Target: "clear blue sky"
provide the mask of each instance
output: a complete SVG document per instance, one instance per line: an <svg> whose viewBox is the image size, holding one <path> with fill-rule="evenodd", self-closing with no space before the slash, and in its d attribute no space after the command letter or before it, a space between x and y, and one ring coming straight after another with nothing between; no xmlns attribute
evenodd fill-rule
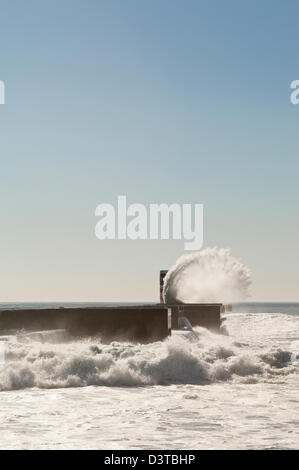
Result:
<svg viewBox="0 0 299 470"><path fill-rule="evenodd" d="M299 106L290 105L290 81L299 79L298 34L299 3L294 0L225 1L175 0L58 0L0 0L0 79L6 83L6 104L0 107L0 151L1 171L0 202L1 229L0 236L1 269L0 274L0 301L158 300L158 271L171 265L182 252L184 243L177 241L101 242L94 237L95 207L102 202L115 202L118 195L126 194L129 202L203 203L205 207L204 246L231 247L233 253L249 266L253 274L253 300L299 300L298 279L299 275L298 236L299 165L298 152Z"/></svg>

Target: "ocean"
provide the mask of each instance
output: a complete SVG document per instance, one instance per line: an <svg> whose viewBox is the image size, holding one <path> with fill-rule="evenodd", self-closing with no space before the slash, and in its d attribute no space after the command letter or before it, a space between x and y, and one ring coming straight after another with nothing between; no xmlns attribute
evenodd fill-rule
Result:
<svg viewBox="0 0 299 470"><path fill-rule="evenodd" d="M224 313L227 335L214 334L202 328L196 328L197 337L188 333L175 333L165 341L145 345L115 342L103 345L100 338L81 341L70 341L61 331L44 333L41 337L17 333L4 332L0 340L6 356L0 365L0 449L168 449L299 449L299 303L246 303L234 305L232 313ZM31 304L0 304L0 309L21 308ZM54 304L33 304L39 307Z"/></svg>

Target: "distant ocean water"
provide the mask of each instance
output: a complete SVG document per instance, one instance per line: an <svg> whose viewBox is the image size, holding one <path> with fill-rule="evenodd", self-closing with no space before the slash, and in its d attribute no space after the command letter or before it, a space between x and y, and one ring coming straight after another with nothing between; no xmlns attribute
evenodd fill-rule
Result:
<svg viewBox="0 0 299 470"><path fill-rule="evenodd" d="M45 335L42 342L28 337L11 335L5 338L5 361L0 367L0 449L7 449L194 449L299 449L299 366L297 358L299 335L299 303L247 303L233 305L233 313L224 313L228 336L216 335L202 328L196 328L198 339L186 334L174 334L167 340L150 344L137 344L114 342L102 345L100 338L67 342L54 332ZM37 304L0 304L0 309L30 307L105 305L94 303L69 304L59 303Z"/></svg>
<svg viewBox="0 0 299 470"><path fill-rule="evenodd" d="M72 307L87 307L106 306L129 305L139 305L141 302L2 302L0 305L0 311L3 310L15 309L47 308ZM155 302L142 302L142 304L151 304Z"/></svg>
<svg viewBox="0 0 299 470"><path fill-rule="evenodd" d="M299 302L246 302L238 303L233 304L232 312L255 313L274 313L299 314ZM15 303L11 302L0 303L0 310L31 308L48 308L71 307L88 307L105 306L128 305L139 305L141 302L31 302L19 302ZM142 302L144 304L153 304L156 302Z"/></svg>
<svg viewBox="0 0 299 470"><path fill-rule="evenodd" d="M299 315L299 302L280 302L282 303L276 302L249 302L245 303L233 304L233 312L254 313L279 313L292 314Z"/></svg>

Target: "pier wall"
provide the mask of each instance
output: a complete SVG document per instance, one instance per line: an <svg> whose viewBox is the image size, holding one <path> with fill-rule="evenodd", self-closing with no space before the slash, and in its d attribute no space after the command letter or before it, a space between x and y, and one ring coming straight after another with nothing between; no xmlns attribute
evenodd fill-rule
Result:
<svg viewBox="0 0 299 470"><path fill-rule="evenodd" d="M177 329L179 314L187 317L192 326L201 326L214 331L220 331L222 304L184 304L176 305L155 304L151 305L103 307L42 308L36 309L20 309L0 311L0 332L11 330L32 332L45 330L66 329L72 337L100 336L105 341L118 340L148 342L162 340L171 334L171 329ZM171 326L169 322L169 312L171 312Z"/></svg>

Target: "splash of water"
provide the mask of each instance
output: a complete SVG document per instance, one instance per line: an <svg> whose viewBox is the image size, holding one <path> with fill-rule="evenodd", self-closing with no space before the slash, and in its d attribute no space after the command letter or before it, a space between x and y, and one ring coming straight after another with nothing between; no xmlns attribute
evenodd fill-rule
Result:
<svg viewBox="0 0 299 470"><path fill-rule="evenodd" d="M247 267L238 260L232 256L229 249L219 249L215 247L206 249L198 252L181 256L170 270L165 278L163 293L164 301L169 304L181 302L188 303L200 303L211 302L230 303L244 301L249 295L249 289L251 284L250 273Z"/></svg>

